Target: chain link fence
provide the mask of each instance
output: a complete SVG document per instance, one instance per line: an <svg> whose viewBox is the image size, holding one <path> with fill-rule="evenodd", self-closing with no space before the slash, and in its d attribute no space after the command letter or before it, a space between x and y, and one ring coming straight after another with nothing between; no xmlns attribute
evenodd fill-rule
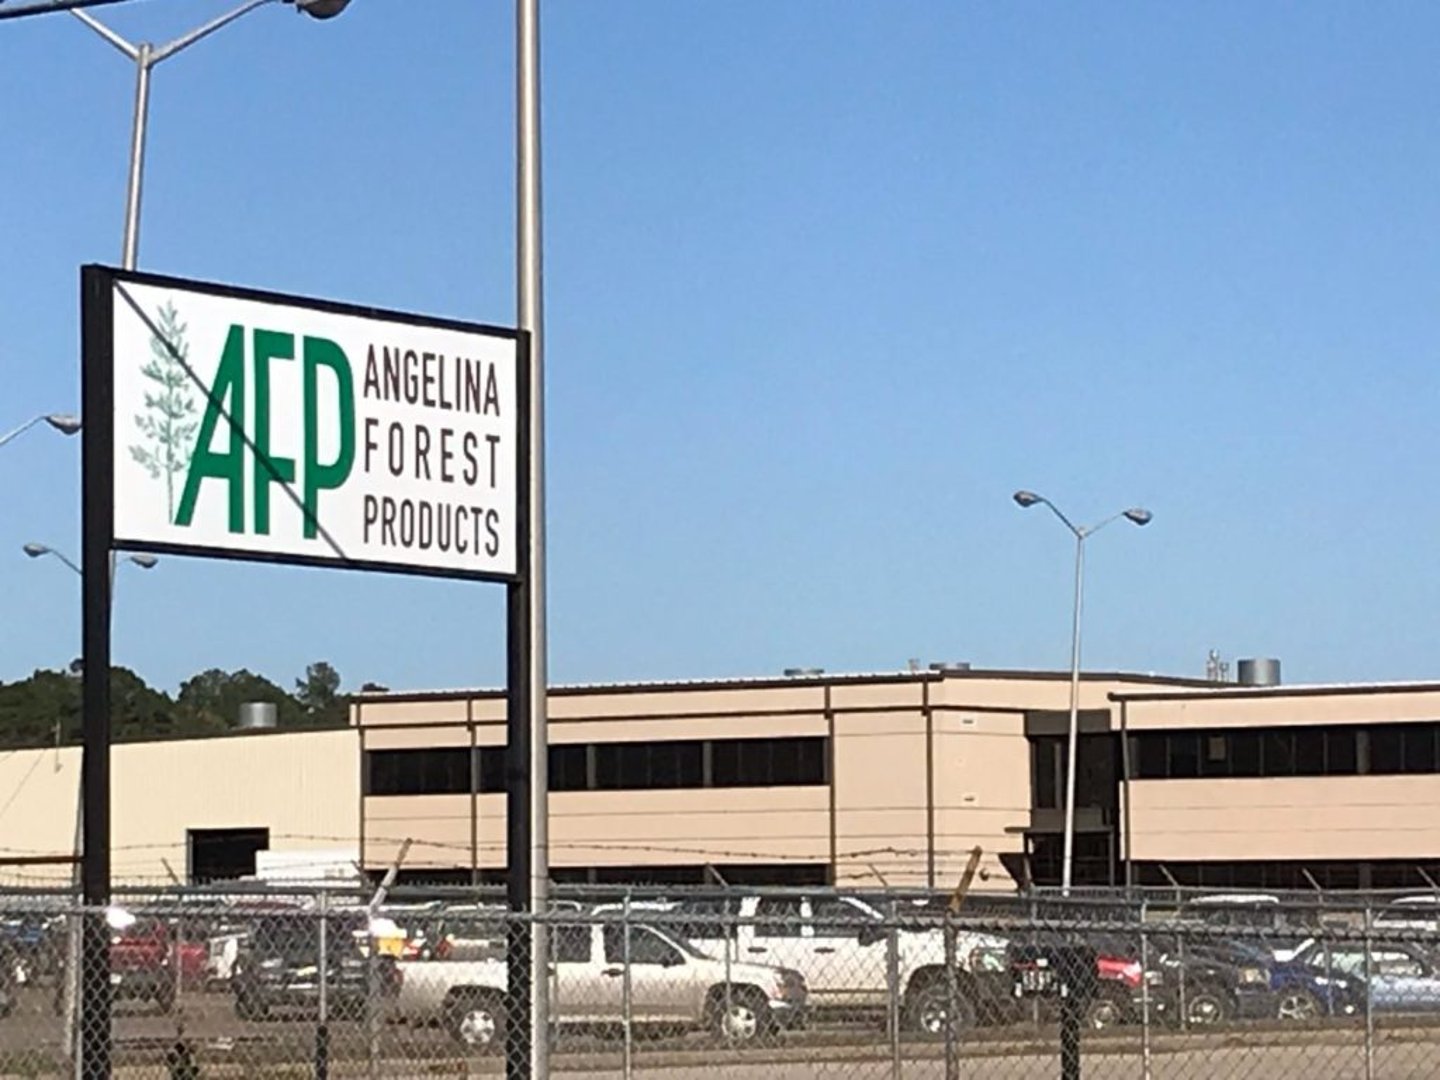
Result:
<svg viewBox="0 0 1440 1080"><path fill-rule="evenodd" d="M668 897L621 893L594 903L559 899L543 915L518 919L482 893L445 893L401 892L380 908L343 893L239 895L179 892L127 897L105 911L85 911L61 896L0 895L0 1077L73 1077L76 1041L84 1037L86 991L108 994L114 1010L107 1041L116 1077L417 1077L503 1074L514 1016L507 991L507 944L516 932L547 935L551 1071L577 1076L926 1078L1071 1076L1156 1078L1416 1078L1440 1075L1440 902L1196 902L1162 908L1147 899L975 900L953 912L945 897L772 890L697 891ZM108 957L86 970L80 945L84 923L106 935Z"/></svg>

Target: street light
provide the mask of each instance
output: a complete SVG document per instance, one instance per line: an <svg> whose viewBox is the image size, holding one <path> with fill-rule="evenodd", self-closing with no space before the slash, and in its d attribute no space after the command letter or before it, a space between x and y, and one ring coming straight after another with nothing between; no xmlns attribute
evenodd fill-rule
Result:
<svg viewBox="0 0 1440 1080"><path fill-rule="evenodd" d="M36 416L10 431L0 436L0 448L30 429L42 423L47 424L54 429L64 435L74 435L82 427L80 418L71 414L52 413Z"/></svg>
<svg viewBox="0 0 1440 1080"><path fill-rule="evenodd" d="M278 2L288 3L317 20L327 20L339 14L348 6L349 0L246 0L246 2L166 44L131 43L84 10L72 9L70 13L83 22L136 65L136 85L122 256L122 269L133 270L136 264L149 97L150 72L155 66L257 8Z"/></svg>
<svg viewBox="0 0 1440 1080"><path fill-rule="evenodd" d="M1152 521L1151 511L1134 506L1090 526L1077 526L1046 497L1027 490L1014 492L1013 499L1022 509L1044 504L1075 537L1076 545L1067 751L1062 876L1062 895L1069 895L1073 879L1076 780L1078 751L1078 705L1081 653L1081 621L1083 586L1084 543L1087 538L1121 517L1141 527Z"/></svg>
<svg viewBox="0 0 1440 1080"><path fill-rule="evenodd" d="M29 558L40 558L48 555L58 559L83 579L83 572L80 566L60 551L46 545L31 542L23 545L23 551ZM153 555L140 553L125 556L125 561L145 570L153 569L158 563L158 558ZM113 589L115 562L112 558L111 569L111 580Z"/></svg>

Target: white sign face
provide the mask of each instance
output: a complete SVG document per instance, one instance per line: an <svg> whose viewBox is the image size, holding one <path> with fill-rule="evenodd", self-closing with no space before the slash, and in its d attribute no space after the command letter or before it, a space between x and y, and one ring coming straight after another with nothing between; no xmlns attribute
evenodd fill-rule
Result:
<svg viewBox="0 0 1440 1080"><path fill-rule="evenodd" d="M492 578L511 578L517 568L518 342L512 332L166 283L140 282L121 276L112 281L114 545Z"/></svg>

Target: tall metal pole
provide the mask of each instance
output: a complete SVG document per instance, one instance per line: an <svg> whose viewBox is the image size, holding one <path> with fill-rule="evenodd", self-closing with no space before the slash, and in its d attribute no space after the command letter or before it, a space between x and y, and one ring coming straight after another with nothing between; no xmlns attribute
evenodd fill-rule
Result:
<svg viewBox="0 0 1440 1080"><path fill-rule="evenodd" d="M1062 881L1062 895L1069 896L1072 887L1075 831L1075 806L1078 750L1078 712L1081 656L1081 623L1083 588L1084 530L1075 530L1076 546L1069 709L1068 741L1064 827Z"/></svg>
<svg viewBox="0 0 1440 1080"><path fill-rule="evenodd" d="M539 22L538 0L516 0L517 324L528 337L527 385L522 392L529 461L521 499L521 581L509 587L511 720L508 740L510 797L507 801L507 870L509 907L531 917L518 925L511 941L526 937L525 955L513 955L509 971L512 1012L507 1030L507 1076L514 1080L545 1080L548 1076L548 942L545 924L535 921L548 907L548 766L545 589L544 403Z"/></svg>
<svg viewBox="0 0 1440 1080"><path fill-rule="evenodd" d="M111 1075L111 986L109 974L109 934L103 912L110 900L111 842L110 800L111 786L109 751L111 736L110 693L111 575L113 531L113 399L108 375L112 342L112 297L107 280L88 267L82 274L82 395L85 424L82 446L82 638L83 646L82 697L83 707L82 798L83 842L81 880L84 906L80 973L80 1080L108 1080Z"/></svg>
<svg viewBox="0 0 1440 1080"><path fill-rule="evenodd" d="M122 268L130 271L136 267L146 139L147 134L149 93L153 51L149 42L138 45L136 58L136 85L122 251Z"/></svg>

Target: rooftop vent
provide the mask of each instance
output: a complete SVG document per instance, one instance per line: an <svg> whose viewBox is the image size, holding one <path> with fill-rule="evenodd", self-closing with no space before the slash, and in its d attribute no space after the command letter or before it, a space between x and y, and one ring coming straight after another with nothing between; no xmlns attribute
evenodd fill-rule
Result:
<svg viewBox="0 0 1440 1080"><path fill-rule="evenodd" d="M933 662L928 665L929 671L942 673L949 672L967 672L971 670L971 663L968 661L944 661L940 662Z"/></svg>
<svg viewBox="0 0 1440 1080"><path fill-rule="evenodd" d="M1237 671L1238 683L1243 686L1256 687L1268 687L1281 685L1281 667L1280 660L1276 658L1246 658L1237 660Z"/></svg>
<svg viewBox="0 0 1440 1080"><path fill-rule="evenodd" d="M823 675L825 669L821 668L805 667L790 667L784 669L783 674L787 677L810 677Z"/></svg>
<svg viewBox="0 0 1440 1080"><path fill-rule="evenodd" d="M278 722L278 710L276 704L269 702L249 702L241 704L239 709L238 724L241 729L249 730L275 729Z"/></svg>

